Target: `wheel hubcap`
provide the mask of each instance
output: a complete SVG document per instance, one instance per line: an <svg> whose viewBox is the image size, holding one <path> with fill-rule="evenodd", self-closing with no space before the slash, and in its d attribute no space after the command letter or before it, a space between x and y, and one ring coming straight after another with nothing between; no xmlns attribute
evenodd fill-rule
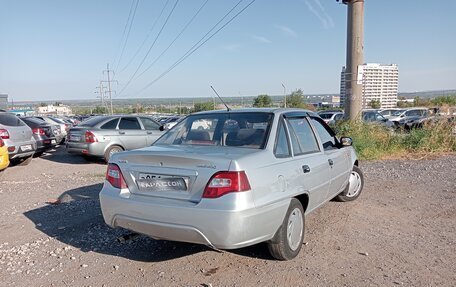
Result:
<svg viewBox="0 0 456 287"><path fill-rule="evenodd" d="M347 194L345 195L348 197L353 197L357 195L361 189L362 184L362 180L360 176L357 172L353 171L352 170L349 180L349 189Z"/></svg>
<svg viewBox="0 0 456 287"><path fill-rule="evenodd" d="M287 236L288 244L293 251L294 251L298 248L302 238L303 232L303 218L301 210L299 208L295 208L290 214L288 219L287 230Z"/></svg>
<svg viewBox="0 0 456 287"><path fill-rule="evenodd" d="M109 154L111 157L112 154L120 152L120 149L118 148L114 148L110 150Z"/></svg>

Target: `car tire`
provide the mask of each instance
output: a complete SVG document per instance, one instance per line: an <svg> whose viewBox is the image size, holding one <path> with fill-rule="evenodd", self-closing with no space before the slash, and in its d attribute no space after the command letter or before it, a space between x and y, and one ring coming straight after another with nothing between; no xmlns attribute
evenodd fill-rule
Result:
<svg viewBox="0 0 456 287"><path fill-rule="evenodd" d="M342 192L334 198L338 201L343 202L345 202L352 201L358 198L360 195L363 189L364 185L364 176L362 171L359 167L355 166L354 165L350 175L349 181L346 187L343 192Z"/></svg>
<svg viewBox="0 0 456 287"><path fill-rule="evenodd" d="M290 260L296 257L299 253L302 247L304 237L305 225L305 221L304 210L299 200L295 198L292 198L288 209L282 224L273 239L268 244L269 253L276 259L281 260Z"/></svg>
<svg viewBox="0 0 456 287"><path fill-rule="evenodd" d="M116 145L111 145L106 151L104 155L104 159L106 163L108 163L110 158L113 153L115 153L120 152L125 150L120 146Z"/></svg>

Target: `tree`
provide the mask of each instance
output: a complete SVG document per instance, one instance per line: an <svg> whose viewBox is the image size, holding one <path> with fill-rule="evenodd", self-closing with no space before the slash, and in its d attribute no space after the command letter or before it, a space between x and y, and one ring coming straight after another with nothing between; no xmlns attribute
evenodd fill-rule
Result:
<svg viewBox="0 0 456 287"><path fill-rule="evenodd" d="M380 100L376 99L374 99L370 101L370 107L373 109L379 109L381 108L381 104Z"/></svg>
<svg viewBox="0 0 456 287"><path fill-rule="evenodd" d="M288 96L286 98L287 103L287 107L292 108L305 108L308 106L305 104L303 92L301 89L297 89L299 90L294 91Z"/></svg>
<svg viewBox="0 0 456 287"><path fill-rule="evenodd" d="M107 113L107 109L104 107L100 106L96 106L95 109L92 110L92 113L95 114L105 114Z"/></svg>
<svg viewBox="0 0 456 287"><path fill-rule="evenodd" d="M272 105L272 100L270 96L266 95L258 95L254 100L253 106L256 107L271 107Z"/></svg>
<svg viewBox="0 0 456 287"><path fill-rule="evenodd" d="M201 103L195 103L194 105L193 112L205 111L210 110L214 110L214 103L212 102L203 102Z"/></svg>

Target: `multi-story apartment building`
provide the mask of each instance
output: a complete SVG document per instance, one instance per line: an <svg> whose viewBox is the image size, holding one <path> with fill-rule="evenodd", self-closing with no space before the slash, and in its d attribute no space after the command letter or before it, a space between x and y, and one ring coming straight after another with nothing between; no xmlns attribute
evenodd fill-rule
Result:
<svg viewBox="0 0 456 287"><path fill-rule="evenodd" d="M379 101L381 108L391 108L396 107L397 103L398 87L398 68L396 64L386 65L372 63L368 63L360 66L357 75L358 75L356 80L362 85L363 108L371 108L371 100ZM346 96L345 91L346 82L345 79L345 67L343 67L341 74L341 83L340 87L341 105L344 105Z"/></svg>

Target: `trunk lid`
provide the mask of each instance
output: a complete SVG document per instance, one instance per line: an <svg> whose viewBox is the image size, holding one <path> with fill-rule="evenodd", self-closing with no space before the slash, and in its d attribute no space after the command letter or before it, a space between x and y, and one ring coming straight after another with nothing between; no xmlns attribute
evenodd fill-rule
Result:
<svg viewBox="0 0 456 287"><path fill-rule="evenodd" d="M85 142L85 132L89 129L85 128L71 128L68 133L67 138L67 142Z"/></svg>
<svg viewBox="0 0 456 287"><path fill-rule="evenodd" d="M146 196L152 198L160 198L173 199L196 203L200 201L205 187L212 176L219 171L229 171L233 161L245 155L260 151L252 149L229 147L187 146L178 145L173 146L154 146L132 151L114 154L111 161L119 166L128 185L130 193L141 196ZM176 179L182 182L181 178L185 183L185 189L176 189L173 187L167 187L173 185ZM168 184L166 187L156 187L154 182L150 185L149 179L163 183ZM146 185L142 184L142 180L146 182Z"/></svg>
<svg viewBox="0 0 456 287"><path fill-rule="evenodd" d="M19 142L29 141L33 138L33 134L31 128L25 125L23 126L11 126L7 127L7 128L9 135L11 141L14 142L21 143Z"/></svg>

